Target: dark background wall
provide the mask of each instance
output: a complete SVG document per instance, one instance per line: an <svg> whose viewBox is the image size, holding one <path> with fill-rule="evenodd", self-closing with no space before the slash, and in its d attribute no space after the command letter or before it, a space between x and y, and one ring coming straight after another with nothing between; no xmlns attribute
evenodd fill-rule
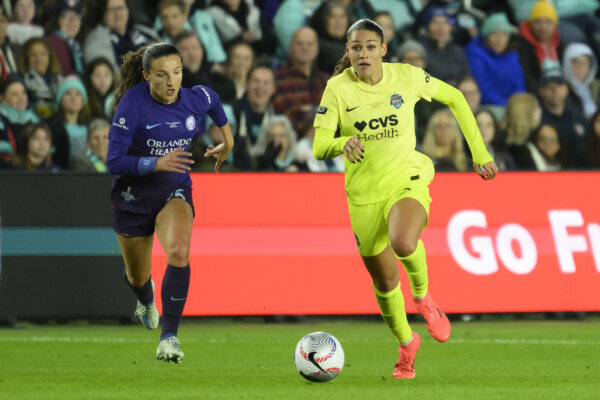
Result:
<svg viewBox="0 0 600 400"><path fill-rule="evenodd" d="M123 263L116 238L111 226L109 195L111 177L104 175L70 174L0 174L0 319L11 320L22 318L61 318L96 317L127 318L132 314L135 304L135 298L122 280Z"/></svg>

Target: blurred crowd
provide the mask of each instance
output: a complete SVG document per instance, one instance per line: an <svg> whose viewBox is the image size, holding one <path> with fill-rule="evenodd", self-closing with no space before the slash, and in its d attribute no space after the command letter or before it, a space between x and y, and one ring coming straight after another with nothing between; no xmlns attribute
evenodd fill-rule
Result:
<svg viewBox="0 0 600 400"><path fill-rule="evenodd" d="M600 54L600 2L596 0L139 0L0 0L0 171L72 171L105 173L108 136L122 55L158 40L173 43L180 51L183 64L183 86L208 85L220 95L234 133L235 147L223 171L342 172L343 158L318 161L312 157L313 119L328 79L345 50L346 30L356 19L371 18L383 27L388 48L385 61L407 63L425 69L429 74L457 87L464 95L475 116L485 144L501 170L558 171L568 169L600 169L600 85L598 65ZM418 149L433 158L437 171L470 171L470 154L457 123L447 107L439 103L420 101L414 108ZM211 171L215 163L202 157L207 145L219 143L219 130L207 118L190 148L196 161L194 171Z"/></svg>

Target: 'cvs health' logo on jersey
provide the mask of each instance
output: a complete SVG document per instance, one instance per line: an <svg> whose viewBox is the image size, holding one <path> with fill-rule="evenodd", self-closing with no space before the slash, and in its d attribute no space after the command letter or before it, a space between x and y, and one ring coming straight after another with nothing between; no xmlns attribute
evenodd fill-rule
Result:
<svg viewBox="0 0 600 400"><path fill-rule="evenodd" d="M390 105L391 105L397 109L399 109L404 103L404 99L403 101L402 96L396 93L390 96Z"/></svg>
<svg viewBox="0 0 600 400"><path fill-rule="evenodd" d="M378 118L374 118L368 121L355 121L354 127L361 132L368 126L371 130L377 130L382 129L382 132L373 133L369 134L365 133L361 133L356 136L363 141L376 140L380 140L384 138L393 138L399 136L399 131L391 127L397 126L399 122L396 114L392 114L390 115Z"/></svg>

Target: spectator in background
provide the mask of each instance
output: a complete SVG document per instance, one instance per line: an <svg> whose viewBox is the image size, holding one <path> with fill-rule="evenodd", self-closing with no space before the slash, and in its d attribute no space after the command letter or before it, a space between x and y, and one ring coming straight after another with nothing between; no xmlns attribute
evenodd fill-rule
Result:
<svg viewBox="0 0 600 400"><path fill-rule="evenodd" d="M83 80L88 96L90 118L105 118L111 120L113 115L112 106L116 91L115 73L112 69L112 65L105 57L100 57L93 60L87 65Z"/></svg>
<svg viewBox="0 0 600 400"><path fill-rule="evenodd" d="M236 90L236 98L240 99L244 94L246 90L246 84L249 72L255 65L255 53L251 46L244 42L239 42L229 47L227 54L228 54L225 66L225 75L234 82Z"/></svg>
<svg viewBox="0 0 600 400"><path fill-rule="evenodd" d="M562 50L562 46L560 42L560 36L557 28L558 24L558 18L555 9L552 4L543 0L539 0L532 9L529 20L521 23L520 28L520 37L515 37L511 46L516 49L519 54L520 59L523 70L528 92L538 93L539 78L543 70L560 68L559 54Z"/></svg>
<svg viewBox="0 0 600 400"><path fill-rule="evenodd" d="M12 43L18 45L22 45L31 38L40 37L44 37L44 31L42 27L33 23L36 13L36 5L34 0L18 0L14 3L13 10L13 22L8 24L7 33Z"/></svg>
<svg viewBox="0 0 600 400"><path fill-rule="evenodd" d="M442 109L435 112L432 116L427 127L423 141L422 152L427 155L432 159L436 171L467 171L467 165L462 138L458 124L451 112L447 109Z"/></svg>
<svg viewBox="0 0 600 400"><path fill-rule="evenodd" d="M506 142L508 151L514 161L517 168L522 169L531 170L535 167L529 150L527 144L532 132L540 125L542 110L536 97L529 93L522 93L511 96L507 104L506 112L500 124L501 134L506 137Z"/></svg>
<svg viewBox="0 0 600 400"><path fill-rule="evenodd" d="M264 171L287 172L297 172L298 168L294 163L296 156L296 134L288 118L282 115L275 115L261 130L255 144L250 149L251 162L254 170Z"/></svg>
<svg viewBox="0 0 600 400"><path fill-rule="evenodd" d="M373 16L372 20L377 23L381 26L384 32L384 40L387 46L387 53L385 57L384 61L393 62L397 62L398 60L396 56L397 49L396 36L394 28L394 22L391 15L389 11L380 11Z"/></svg>
<svg viewBox="0 0 600 400"><path fill-rule="evenodd" d="M485 105L499 106L504 107L512 94L526 91L523 73L517 51L508 50L509 39L511 32L511 27L504 13L491 14L484 22L481 31L481 36L477 37L466 46L465 50L470 69L481 91L481 103Z"/></svg>
<svg viewBox="0 0 600 400"><path fill-rule="evenodd" d="M308 130L303 138L298 141L296 149L296 162L300 169L312 172L344 172L344 161L343 154L334 158L325 160L317 160L314 156L312 151L315 133L315 128L313 127Z"/></svg>
<svg viewBox="0 0 600 400"><path fill-rule="evenodd" d="M563 70L565 78L569 85L570 89L570 98L572 102L579 110L583 110L585 117L589 119L597 111L597 107L600 91L600 81L595 77L598 70L597 60L592 50L588 45L581 43L571 43L566 48L563 57Z"/></svg>
<svg viewBox="0 0 600 400"><path fill-rule="evenodd" d="M439 109L445 106L432 98L432 101L418 101L415 105L415 127L416 141L418 145L422 144L423 139L427 125L433 113ZM422 69L426 69L427 63L427 55L424 47L417 41L410 39L404 42L398 49L397 54L400 62L409 64Z"/></svg>
<svg viewBox="0 0 600 400"><path fill-rule="evenodd" d="M23 153L22 149L19 148L24 131L24 127L30 123L35 123L39 122L39 116L29 109L29 103L25 87L18 77L13 75L8 77L8 79L0 83L0 114L2 117L2 124L6 126L3 140L8 142L12 148L12 154L19 152ZM2 146L6 148L6 143Z"/></svg>
<svg viewBox="0 0 600 400"><path fill-rule="evenodd" d="M478 35L478 27L481 21L481 14L477 14L466 8L463 1L451 0L429 0L415 18L412 30L413 36L417 37L428 24L427 21L432 10L436 10L442 8L445 12L455 23L453 34L453 41L461 46L465 45Z"/></svg>
<svg viewBox="0 0 600 400"><path fill-rule="evenodd" d="M564 143L561 139L556 127L552 125L542 123L539 128L533 131L530 141L528 145L536 170L542 172L555 171L559 171L568 166L568 154L565 150Z"/></svg>
<svg viewBox="0 0 600 400"><path fill-rule="evenodd" d="M489 153L494 159L500 171L506 171L515 169L514 161L508 153L504 135L499 130L497 120L492 112L484 109L477 112L474 115L485 145Z"/></svg>
<svg viewBox="0 0 600 400"><path fill-rule="evenodd" d="M55 163L65 169L70 169L71 161L73 157L85 155L87 147L86 143L87 137L87 123L89 119L89 114L86 109L87 103L87 93L85 87L78 77L74 76L69 76L60 85L56 96L57 110L53 116L46 121L57 139L55 158Z"/></svg>
<svg viewBox="0 0 600 400"><path fill-rule="evenodd" d="M568 86L560 70L558 69L551 69L544 72L540 85L539 94L540 94L542 109L542 123L550 124L556 127L562 140L565 144L566 150L570 153L568 157L571 160L578 160L577 153L580 147L580 142L585 132L586 121L582 112L575 107L567 104L567 99L569 92Z"/></svg>
<svg viewBox="0 0 600 400"><path fill-rule="evenodd" d="M87 147L84 154L74 156L71 160L71 169L78 172L96 172L103 173L107 172L106 165L106 161L108 149L108 136L110 124L106 119L100 118L96 118L89 123L86 143Z"/></svg>
<svg viewBox="0 0 600 400"><path fill-rule="evenodd" d="M375 20L375 16L380 13L389 13L390 16L393 23L393 30L399 34L408 33L412 27L419 12L421 11L423 2L419 0L369 0L365 2L373 8L374 14L371 19ZM359 5L364 6L365 1L356 1ZM367 15L365 16L360 16L360 18L367 18L371 16ZM366 9L367 14L371 10Z"/></svg>
<svg viewBox="0 0 600 400"><path fill-rule="evenodd" d="M21 145L19 146L22 150L17 154L13 160L13 165L18 169L22 169L31 172L56 172L60 169L52 163L51 151L52 145L52 134L49 128L43 124L30 124L25 127Z"/></svg>
<svg viewBox="0 0 600 400"><path fill-rule="evenodd" d="M464 77L459 80L456 86L458 90L460 90L468 104L471 110L474 114L480 109L482 93L476 81L473 77L469 75Z"/></svg>
<svg viewBox="0 0 600 400"><path fill-rule="evenodd" d="M277 57L281 60L285 60L288 56L288 51L291 41L293 33L297 31L300 27L306 26L317 8L322 4L322 0L284 0L277 10L273 19L273 30L277 39L278 43L276 51Z"/></svg>
<svg viewBox="0 0 600 400"><path fill-rule="evenodd" d="M427 28L427 34L419 37L419 41L424 47L427 53L427 66L426 71L436 78L447 82L448 84L455 85L460 78L470 74L467 60L463 48L452 41L452 30L456 22L446 11L444 7L431 7L424 16L424 22Z"/></svg>
<svg viewBox="0 0 600 400"><path fill-rule="evenodd" d="M7 74L16 73L17 71L18 50L19 46L15 49L7 34L8 18L4 6L0 5L0 58L2 62L3 71L6 71Z"/></svg>
<svg viewBox="0 0 600 400"><path fill-rule="evenodd" d="M204 57L205 53L196 33L187 31L176 37L174 43L178 50L181 56L183 69L182 87L189 88L198 85L210 86L219 96L222 102L232 104L236 99L236 89L233 81L217 71L208 71L208 67Z"/></svg>
<svg viewBox="0 0 600 400"><path fill-rule="evenodd" d="M271 99L276 90L274 73L270 68L263 66L259 66L254 68L249 72L246 92L236 105L235 110L235 118L238 123L238 127L235 137L235 144L233 149L235 166L241 170L250 170L253 166L251 161L250 148L256 145L260 133L274 116L274 112Z"/></svg>
<svg viewBox="0 0 600 400"><path fill-rule="evenodd" d="M591 118L582 142L583 147L580 153L583 157L583 167L590 169L600 170L600 111L597 111Z"/></svg>
<svg viewBox="0 0 600 400"><path fill-rule="evenodd" d="M205 10L196 8L200 2L196 2L193 0L185 0L188 6L188 20L192 29L197 33L202 44L205 50L207 61L211 63L222 63L226 61L226 54L216 28L211 14Z"/></svg>
<svg viewBox="0 0 600 400"><path fill-rule="evenodd" d="M597 15L600 5L597 0L551 0L555 7L559 22L558 28L560 33L561 39L566 43L586 43L593 49L597 59L600 55L600 51L599 46L600 42L600 21ZM532 9L538 0L507 0L514 11L516 18L519 23L529 19Z"/></svg>
<svg viewBox="0 0 600 400"><path fill-rule="evenodd" d="M215 27L211 14L204 10L205 6L193 0L167 0L159 2L159 7L171 9L163 15L167 20L164 26L162 22L162 17L155 20L154 27L155 31L160 32L162 31L170 37L169 41L173 41L179 35L183 32L195 32L205 51L205 57L209 63L222 63L226 61L226 55L218 33ZM176 8L183 9L183 14L181 17L178 10L173 9L173 5Z"/></svg>
<svg viewBox="0 0 600 400"><path fill-rule="evenodd" d="M118 70L122 62L122 56L129 52L137 49L151 42L159 40L158 34L150 28L139 24L135 24L130 15L130 7L127 0L99 0L98 7L95 14L96 18L93 24L93 28L88 34L85 40L83 52L84 62L87 64L97 57L106 57L111 63L114 70Z"/></svg>
<svg viewBox="0 0 600 400"><path fill-rule="evenodd" d="M405 41L404 41L402 45L398 48L397 53L398 60L403 63L406 63L425 70L427 63L427 54L425 48L417 41L410 39Z"/></svg>
<svg viewBox="0 0 600 400"><path fill-rule="evenodd" d="M317 67L321 70L329 74L333 73L336 63L345 54L346 38L346 32L349 26L349 20L347 11L344 5L337 1L328 1L323 3L315 12L311 20L310 25L317 33L318 37L319 53L317 59Z"/></svg>
<svg viewBox="0 0 600 400"><path fill-rule="evenodd" d="M77 38L81 28L81 6L77 3L71 3L66 0L61 0L58 7L57 12L58 17L55 26L52 30L53 34L47 37L47 39L54 51L60 64L63 75L77 74L83 76L84 69L81 46Z"/></svg>
<svg viewBox="0 0 600 400"><path fill-rule="evenodd" d="M41 37L37 37L28 40L23 47L23 51L19 60L19 71L24 75L24 83L30 97L31 106L40 117L45 118L52 114L55 109L55 98L61 75L60 65L54 53L47 40Z"/></svg>
<svg viewBox="0 0 600 400"><path fill-rule="evenodd" d="M241 40L251 45L258 54L274 54L276 43L276 38L272 35L267 21L262 17L259 9L254 4L254 0L214 0L206 11L211 14L224 47L227 48L234 43Z"/></svg>
<svg viewBox="0 0 600 400"><path fill-rule="evenodd" d="M285 114L292 124L299 138L303 138L307 131L312 128L314 117L314 111L319 104L328 79L329 75L317 69L315 63L319 51L316 32L312 28L304 27L294 33L289 51L289 58L286 64L276 71L276 93L273 99L273 106L276 114Z"/></svg>
<svg viewBox="0 0 600 400"><path fill-rule="evenodd" d="M182 0L161 0L158 7L161 27L158 31L162 41L169 43L173 43L174 39L179 35L185 31L184 27L187 21L187 4Z"/></svg>

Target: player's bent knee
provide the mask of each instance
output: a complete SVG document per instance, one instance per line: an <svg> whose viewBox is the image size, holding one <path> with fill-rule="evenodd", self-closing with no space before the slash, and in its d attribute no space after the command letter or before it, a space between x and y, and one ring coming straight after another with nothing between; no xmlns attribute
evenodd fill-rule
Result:
<svg viewBox="0 0 600 400"><path fill-rule="evenodd" d="M130 275L128 272L127 276L128 280L131 285L136 287L143 286L150 278L150 274L148 273L139 274L135 275Z"/></svg>
<svg viewBox="0 0 600 400"><path fill-rule="evenodd" d="M396 255L401 258L410 256L412 254L416 251L418 243L418 239L417 241L404 238L395 238L391 240L391 245Z"/></svg>
<svg viewBox="0 0 600 400"><path fill-rule="evenodd" d="M389 292L395 289L398 285L399 280L397 275L391 276L392 275L388 276L380 277L372 280L374 285L377 290L383 293Z"/></svg>
<svg viewBox="0 0 600 400"><path fill-rule="evenodd" d="M188 262L189 252L189 243L184 240L176 240L171 243L168 246L165 250L167 254L167 257L169 264L182 267L186 266Z"/></svg>

